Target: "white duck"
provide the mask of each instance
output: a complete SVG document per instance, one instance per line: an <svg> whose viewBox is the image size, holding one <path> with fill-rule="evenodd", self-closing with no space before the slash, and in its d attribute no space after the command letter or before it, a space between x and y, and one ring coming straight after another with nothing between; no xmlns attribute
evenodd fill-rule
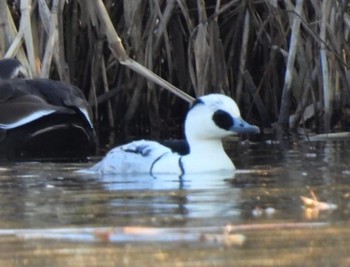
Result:
<svg viewBox="0 0 350 267"><path fill-rule="evenodd" d="M151 175L164 174L175 174L179 175L222 171L229 172L233 172L236 168L224 150L222 142L222 138L229 136L237 132L244 133L259 133L259 128L244 121L241 117L239 109L235 101L225 95L217 94L210 94L198 98L192 105L186 116L185 125L185 133L187 141L189 145L189 153L185 155L176 154L169 148L155 141L141 140L119 146L111 150L102 160L92 167L84 171L106 174L126 174L147 173Z"/></svg>

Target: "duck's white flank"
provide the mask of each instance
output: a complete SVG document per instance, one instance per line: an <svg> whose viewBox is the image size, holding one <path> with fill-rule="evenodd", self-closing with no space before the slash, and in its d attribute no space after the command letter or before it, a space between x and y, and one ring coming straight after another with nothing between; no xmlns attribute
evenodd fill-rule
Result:
<svg viewBox="0 0 350 267"><path fill-rule="evenodd" d="M229 97L219 94L210 94L199 98L195 101L187 114L185 122L185 133L190 149L189 154L182 156L173 152L168 148L154 141L140 140L124 145L119 146L113 149L99 162L94 166L86 171L106 174L139 173L148 173L152 175L159 174L178 174L178 175L221 171L234 172L235 166L224 150L221 139L237 132L254 133L259 133L259 128L244 121L241 117L240 112L235 102Z"/></svg>

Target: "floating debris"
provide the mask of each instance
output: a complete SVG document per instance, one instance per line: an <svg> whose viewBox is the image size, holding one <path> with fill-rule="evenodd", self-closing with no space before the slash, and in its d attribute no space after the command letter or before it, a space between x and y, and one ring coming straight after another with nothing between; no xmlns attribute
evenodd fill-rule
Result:
<svg viewBox="0 0 350 267"><path fill-rule="evenodd" d="M269 216L271 216L276 213L276 209L275 209L271 207L263 208L257 207L253 210L252 211L252 215L255 217L260 217L264 215Z"/></svg>
<svg viewBox="0 0 350 267"><path fill-rule="evenodd" d="M303 207L305 211L305 217L309 219L313 219L318 218L319 212L322 211L328 211L337 209L338 206L336 204L324 202L319 201L313 191L310 191L311 198L302 196L300 196L300 198L303 203Z"/></svg>
<svg viewBox="0 0 350 267"><path fill-rule="evenodd" d="M337 132L339 133L334 133L318 134L313 136L309 136L309 140L312 141L317 141L334 140L346 140L350 138L350 133L348 132Z"/></svg>
<svg viewBox="0 0 350 267"><path fill-rule="evenodd" d="M308 158L316 158L317 156L317 154L315 153L307 153L304 155Z"/></svg>
<svg viewBox="0 0 350 267"><path fill-rule="evenodd" d="M227 247L234 246L241 246L245 242L246 238L244 235L240 234L227 234L223 233L225 234L203 234L200 239L203 241L210 242L214 242L219 244L224 245Z"/></svg>

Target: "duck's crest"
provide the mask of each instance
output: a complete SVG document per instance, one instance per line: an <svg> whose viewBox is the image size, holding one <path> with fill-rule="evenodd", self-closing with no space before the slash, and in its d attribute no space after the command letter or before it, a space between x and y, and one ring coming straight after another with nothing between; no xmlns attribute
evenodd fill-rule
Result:
<svg viewBox="0 0 350 267"><path fill-rule="evenodd" d="M199 98L197 98L191 105L190 109L191 109L200 104L204 104L203 100Z"/></svg>

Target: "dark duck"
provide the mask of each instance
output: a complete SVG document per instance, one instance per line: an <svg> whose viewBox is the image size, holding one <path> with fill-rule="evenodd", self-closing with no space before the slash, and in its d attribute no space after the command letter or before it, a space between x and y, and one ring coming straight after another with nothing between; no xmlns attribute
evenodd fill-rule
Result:
<svg viewBox="0 0 350 267"><path fill-rule="evenodd" d="M27 71L17 59L2 59L0 62L0 160L82 160L94 153L96 145L96 137L91 118L91 111L89 105L80 89L68 83L46 79L28 79Z"/></svg>

